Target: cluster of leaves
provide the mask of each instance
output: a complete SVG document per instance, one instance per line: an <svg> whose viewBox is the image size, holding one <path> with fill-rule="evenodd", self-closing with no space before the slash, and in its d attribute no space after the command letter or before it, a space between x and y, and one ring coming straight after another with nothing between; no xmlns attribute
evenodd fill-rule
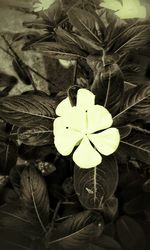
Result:
<svg viewBox="0 0 150 250"><path fill-rule="evenodd" d="M103 162L95 168L85 170L73 165L72 157L63 157L58 154L53 143L53 121L56 116L54 110L62 97L59 93L53 95L49 95L35 89L29 67L22 61L12 48L9 42L3 37L13 60L13 65L19 77L25 82L33 85L34 90L18 96L7 96L9 91L5 91L0 99L0 172L1 176L0 183L0 237L2 250L43 249L59 250L70 249L79 250L85 247L89 250L148 250L149 244L150 208L150 177L149 166L150 162L149 123L150 118L149 107L150 101L149 68L142 69L144 53L146 59L149 59L148 49L150 42L150 28L149 21L133 20L128 21L119 19L112 12L99 7L99 1L93 0L89 2L85 0L77 3L64 1L62 6L58 0L46 11L39 13L39 20L24 24L29 28L42 27L45 31L44 35L39 33L16 34L14 38L16 42L25 38L24 50L31 49L46 54L52 58L76 61L73 72L73 84L77 85L70 88L68 92L64 89L63 98L67 93L74 104L76 97L76 90L81 87L90 89L96 96L96 103L105 106L113 116L113 125L119 129L121 137L120 146L113 156L103 157ZM16 84L16 79L3 73L0 78L6 88Z"/></svg>

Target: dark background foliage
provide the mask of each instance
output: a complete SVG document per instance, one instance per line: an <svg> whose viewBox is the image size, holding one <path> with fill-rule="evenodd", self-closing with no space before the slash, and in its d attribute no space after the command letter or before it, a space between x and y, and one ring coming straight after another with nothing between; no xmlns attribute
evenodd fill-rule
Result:
<svg viewBox="0 0 150 250"><path fill-rule="evenodd" d="M137 19L121 20L111 11L100 8L98 0L62 1L57 0L50 8L35 15L34 20L22 21L25 31L15 32L11 36L6 32L1 33L1 43L0 48L9 58L14 75L0 68L0 209L0 238L2 250L44 250L48 249L55 250L77 249L98 250L150 250L150 151L149 128L150 114L149 110L150 98L150 61L149 57L150 35L150 19L142 20ZM113 125L119 129L121 140L118 150L112 155L108 157L103 157L103 163L93 169L84 170L74 165L71 157L62 157L56 150L53 140L53 121L56 117L55 109L59 102L68 95L74 106L76 102L76 96L78 88L86 88L92 91L96 96L96 103L105 106L113 116ZM42 64L41 71L31 66L22 56L23 51L34 56L38 53L43 57L46 64ZM14 1L2 1L2 5L8 5L25 13L32 13L32 3ZM31 89L27 91L22 90L20 94L12 94L16 86L20 86L21 82ZM48 92L40 88L35 79L39 79L48 84ZM51 63L51 75L43 75L42 69L50 65ZM59 59L71 60L70 66L61 66Z"/></svg>

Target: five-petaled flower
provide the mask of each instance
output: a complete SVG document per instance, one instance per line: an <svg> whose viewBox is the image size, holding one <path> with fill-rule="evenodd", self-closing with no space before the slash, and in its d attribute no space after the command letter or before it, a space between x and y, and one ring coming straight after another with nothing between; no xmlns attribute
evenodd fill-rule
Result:
<svg viewBox="0 0 150 250"><path fill-rule="evenodd" d="M76 106L72 107L68 97L59 104L56 109L56 113L59 117L54 120L54 143L59 153L65 156L71 154L74 148L76 148L73 154L73 159L76 164L81 168L90 168L95 167L102 162L102 155L107 156L115 152L118 147L120 140L120 135L118 129L112 127L113 120L111 115L108 110L104 107L99 105L95 105L95 95L87 89L79 89L77 93L77 101Z"/></svg>
<svg viewBox="0 0 150 250"><path fill-rule="evenodd" d="M34 11L35 12L37 12L48 9L55 1L56 0L39 0L33 5Z"/></svg>

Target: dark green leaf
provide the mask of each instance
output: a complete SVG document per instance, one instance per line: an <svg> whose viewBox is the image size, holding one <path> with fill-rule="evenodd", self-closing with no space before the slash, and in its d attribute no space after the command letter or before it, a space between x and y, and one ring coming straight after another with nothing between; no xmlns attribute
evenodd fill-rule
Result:
<svg viewBox="0 0 150 250"><path fill-rule="evenodd" d="M42 124L44 124L45 120L47 121L51 121L54 119L55 111L54 113L54 108L55 102L51 99L50 98L45 96L31 95L25 95L21 96L18 96L4 97L0 99L0 117L10 123L15 125L19 127L26 126L32 126Z"/></svg>
<svg viewBox="0 0 150 250"><path fill-rule="evenodd" d="M146 242L144 233L142 227L133 219L127 216L122 216L117 222L117 232L118 238L124 250L141 250L146 250Z"/></svg>
<svg viewBox="0 0 150 250"><path fill-rule="evenodd" d="M52 124L48 122L46 123L42 125L42 124L37 127L26 127L22 127L18 129L18 139L23 143L27 145L40 146L52 143L53 141L53 133Z"/></svg>
<svg viewBox="0 0 150 250"><path fill-rule="evenodd" d="M66 15L63 8L62 3L61 1L61 4L59 0L55 0L53 3L53 4L50 5L48 9L43 12L43 11L40 12L40 16L46 21L52 25L54 25L54 27L60 23L65 17L66 19Z"/></svg>
<svg viewBox="0 0 150 250"><path fill-rule="evenodd" d="M61 59L71 60L86 56L86 53L85 53L79 49L74 47L68 47L59 43L51 42L42 42L40 43L34 44L30 47L33 49L40 52L45 53L47 54L45 55L52 57L52 58Z"/></svg>
<svg viewBox="0 0 150 250"><path fill-rule="evenodd" d="M148 164L150 164L150 144L149 135L141 133L134 131L127 137L121 140L120 146L119 150L122 150L124 154L125 153L130 156L136 157L139 160L144 162Z"/></svg>
<svg viewBox="0 0 150 250"><path fill-rule="evenodd" d="M69 21L70 19L71 24L75 26L80 33L82 35L88 39L92 40L100 44L98 45L101 46L101 28L103 25L103 24L100 19L93 14L85 10L77 8L72 8L68 13Z"/></svg>
<svg viewBox="0 0 150 250"><path fill-rule="evenodd" d="M31 239L40 235L41 234L41 230L35 222L32 217L32 214L30 217L29 215L25 209L21 206L20 201L19 199L17 202L6 204L0 207L0 227L4 229L5 230L12 230L17 233L21 233L31 238Z"/></svg>
<svg viewBox="0 0 150 250"><path fill-rule="evenodd" d="M32 250L31 245L31 239L20 233L18 235L18 232L14 232L13 230L3 229L5 228L0 228L0 236L1 246L1 250Z"/></svg>
<svg viewBox="0 0 150 250"><path fill-rule="evenodd" d="M6 175L9 174L10 169L14 167L16 163L18 154L17 155L18 150L17 146L15 142L8 138L8 136L3 133L3 137L0 133L0 174Z"/></svg>
<svg viewBox="0 0 150 250"><path fill-rule="evenodd" d="M148 23L146 24L139 21L138 21L133 24L129 26L126 26L126 29L125 29L117 35L114 38L110 43L109 46L110 46L109 49L115 53L123 54L128 52L133 49L137 49L142 48L147 45L150 39L150 28ZM112 48L110 48L111 47L112 45Z"/></svg>
<svg viewBox="0 0 150 250"><path fill-rule="evenodd" d="M133 215L138 214L143 212L143 214L145 210L150 210L150 194L148 193L141 192L141 193L129 201L125 203L123 209L125 213L132 216Z"/></svg>
<svg viewBox="0 0 150 250"><path fill-rule="evenodd" d="M71 48L76 48L81 49L81 54L82 56L82 51L92 54L100 52L102 48L101 48L99 44L95 42L90 40L91 39L86 39L83 37L74 33L70 33L61 28L58 28L56 32L58 41L63 44L66 45L71 46Z"/></svg>
<svg viewBox="0 0 150 250"><path fill-rule="evenodd" d="M149 104L150 106L150 87L149 83L129 90L126 94L123 99L123 105L122 110L120 113L113 117L114 123L114 125L118 125L126 123L140 119L145 121L149 121L150 119Z"/></svg>
<svg viewBox="0 0 150 250"><path fill-rule="evenodd" d="M28 85L32 84L33 82L32 76L28 67L22 60L15 58L17 59L14 59L12 63L13 65L13 67L15 71L23 83L27 84Z"/></svg>
<svg viewBox="0 0 150 250"><path fill-rule="evenodd" d="M85 170L80 168L77 166L75 166L74 171L74 185L76 193L77 194L82 205L87 208L97 208L101 209L103 206L105 201L111 197L114 193L115 192L118 181L118 167L115 159L112 155L108 157L103 157L103 160L101 164L94 168L88 169Z"/></svg>
<svg viewBox="0 0 150 250"><path fill-rule="evenodd" d="M104 203L104 206L102 210L104 215L106 219L106 220L111 221L112 221L117 213L118 209L118 200L117 198L113 196Z"/></svg>
<svg viewBox="0 0 150 250"><path fill-rule="evenodd" d="M34 160L44 160L47 156L48 158L51 154L53 154L51 155L56 154L56 147L55 149L54 145L50 145L38 146L34 147L36 146L31 146L23 144L21 144L19 148L19 152L18 152L20 157L25 160L29 161Z"/></svg>
<svg viewBox="0 0 150 250"><path fill-rule="evenodd" d="M11 75L9 75L4 72L1 72L0 70L0 87L13 86L18 82L17 78Z"/></svg>
<svg viewBox="0 0 150 250"><path fill-rule="evenodd" d="M20 196L20 183L21 175L23 171L26 166L27 165L16 165L18 166L13 167L10 172L9 177L11 183L16 193L18 193Z"/></svg>
<svg viewBox="0 0 150 250"><path fill-rule="evenodd" d="M39 171L34 168L30 167L28 167L23 170L21 177L21 199L25 209L26 209L32 218L34 222L36 221L40 228L45 232L46 232L46 228L44 228L48 225L49 221L49 200L45 181L44 180Z"/></svg>
<svg viewBox="0 0 150 250"><path fill-rule="evenodd" d="M122 249L118 242L116 241L112 238L111 237L104 234L103 234L94 242L93 243L99 247L97 250L102 248L103 250L103 248L109 250L120 250Z"/></svg>
<svg viewBox="0 0 150 250"><path fill-rule="evenodd" d="M57 244L64 247L64 249L73 249L81 246L82 245L84 246L87 241L90 242L102 234L103 230L103 220L101 216L102 215L93 214L89 211L85 211L77 214L74 216L68 219L64 222L60 224L56 225L56 227L48 236L48 244L51 250L51 246Z"/></svg>
<svg viewBox="0 0 150 250"><path fill-rule="evenodd" d="M87 60L89 66L93 69L94 73L94 80L91 87L91 91L96 95L96 103L104 106L110 111L112 115L117 113L117 112L120 108L122 99L124 86L123 81L123 76L118 66L114 61L112 58L108 57L109 56L104 57L104 61L103 63L101 58L96 58L89 56Z"/></svg>
<svg viewBox="0 0 150 250"><path fill-rule="evenodd" d="M132 126L128 125L125 126L119 127L118 127L121 139L123 139L128 136L129 136L130 132L131 134Z"/></svg>

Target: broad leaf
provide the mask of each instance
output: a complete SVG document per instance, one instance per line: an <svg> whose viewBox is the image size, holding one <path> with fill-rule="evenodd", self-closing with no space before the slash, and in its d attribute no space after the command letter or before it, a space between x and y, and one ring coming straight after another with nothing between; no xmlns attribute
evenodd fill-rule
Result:
<svg viewBox="0 0 150 250"><path fill-rule="evenodd" d="M130 134L132 130L132 126L128 125L120 127L118 127L118 129L120 134L120 138L123 139L130 135Z"/></svg>
<svg viewBox="0 0 150 250"><path fill-rule="evenodd" d="M51 42L46 42L40 43L34 44L31 46L31 50L32 49L39 52L46 53L47 56L58 59L66 59L71 60L76 59L80 57L85 57L87 54L79 49L74 47L68 47L59 43Z"/></svg>
<svg viewBox="0 0 150 250"><path fill-rule="evenodd" d="M54 4L51 4L49 8L43 12L43 11L40 12L40 16L46 21L55 27L57 26L55 25L59 25L60 22L64 20L65 17L66 19L66 15L62 5L62 1L61 4L59 0L56 0L52 3Z"/></svg>
<svg viewBox="0 0 150 250"><path fill-rule="evenodd" d="M72 8L68 13L69 20L71 23L71 24L75 26L80 33L82 35L87 38L99 43L100 47L102 42L101 37L101 31L104 26L100 19L93 14L85 10L84 10L77 8Z"/></svg>
<svg viewBox="0 0 150 250"><path fill-rule="evenodd" d="M114 14L111 10L99 8L101 9L97 10L96 11L96 12L99 17L104 24L105 27L104 32L104 46L107 51L111 52L110 46L111 42L113 45L113 41L117 38L115 37L120 36L120 33L123 32L126 27L126 22L115 15ZM113 49L113 46L112 47Z"/></svg>
<svg viewBox="0 0 150 250"><path fill-rule="evenodd" d="M72 47L70 48L76 48L81 49L81 54L82 56L82 51L86 52L90 54L94 54L100 52L102 48L100 47L99 43L97 43L92 40L88 39L88 40L82 36L79 35L74 33L70 33L61 28L58 28L56 31L58 41L62 44L67 45Z"/></svg>
<svg viewBox="0 0 150 250"><path fill-rule="evenodd" d="M15 166L15 165L17 161L17 153L18 149L16 144L13 140L9 139L9 136L3 133L2 135L0 131L0 174L6 175L9 174L10 169Z"/></svg>
<svg viewBox="0 0 150 250"><path fill-rule="evenodd" d="M17 201L17 202L6 204L0 207L0 227L4 229L5 230L12 230L17 233L22 233L22 234L27 236L31 238L29 239L35 239L33 238L41 235L41 228L39 228L39 224L38 226L33 219L32 215L29 216L28 212L21 206L20 200Z"/></svg>
<svg viewBox="0 0 150 250"><path fill-rule="evenodd" d="M148 164L150 163L150 144L149 135L134 131L127 137L121 140L120 146L119 150L124 154L124 153L128 155L136 158L139 160L144 162Z"/></svg>
<svg viewBox="0 0 150 250"><path fill-rule="evenodd" d="M133 215L144 213L144 211L149 210L150 210L150 201L149 203L150 198L150 194L148 193L141 192L141 193L129 201L124 204L123 209L125 213L132 216Z"/></svg>
<svg viewBox="0 0 150 250"><path fill-rule="evenodd" d="M44 180L39 171L34 168L30 167L23 169L23 171L21 177L21 199L25 209L26 209L28 213L32 218L33 221L37 223L38 226L39 224L39 228L45 232L46 232L46 228L44 228L48 225L49 221L49 200L45 181Z"/></svg>
<svg viewBox="0 0 150 250"><path fill-rule="evenodd" d="M144 84L146 85L139 86L128 91L127 92L123 99L123 104L122 111L115 116L113 117L114 123L114 125L118 125L123 124L140 119L145 121L149 121L150 119L149 104L150 106L150 85L148 84Z"/></svg>
<svg viewBox="0 0 150 250"><path fill-rule="evenodd" d="M40 146L52 143L53 141L53 131L52 124L48 122L46 124L46 121L44 125L40 124L37 128L36 125L33 129L33 127L22 127L18 129L18 139L23 143L27 145Z"/></svg>
<svg viewBox="0 0 150 250"><path fill-rule="evenodd" d="M48 121L52 121L54 118L55 114L54 109L54 105L56 105L53 100L46 96L30 95L25 95L21 96L17 96L5 97L0 99L0 117L10 123L19 127L26 126L32 126L36 125L37 126L40 124L44 124L45 120Z"/></svg>
<svg viewBox="0 0 150 250"><path fill-rule="evenodd" d="M103 157L103 160L101 164L94 168L93 168L86 170L82 169L77 166L75 166L74 171L74 185L76 193L78 196L80 201L83 206L89 209L92 209L97 208L102 209L105 202L108 199L114 194L118 181L118 167L115 159L112 155L108 157Z"/></svg>
<svg viewBox="0 0 150 250"><path fill-rule="evenodd" d="M9 178L12 185L16 193L20 195L20 185L21 175L23 171L26 167L26 165L18 165L14 167L13 167L10 172L9 174Z"/></svg>
<svg viewBox="0 0 150 250"><path fill-rule="evenodd" d="M19 77L22 82L28 85L32 84L33 83L34 85L33 80L33 79L29 69L27 65L19 58L15 58L12 63L13 65L13 67L15 71Z"/></svg>
<svg viewBox="0 0 150 250"><path fill-rule="evenodd" d="M21 144L19 148L19 152L18 152L20 157L25 160L29 161L34 160L45 160L46 156L49 159L50 156L54 154L56 154L56 147L55 149L54 145L50 145L38 146L34 147L36 146L31 146L23 144Z"/></svg>
<svg viewBox="0 0 150 250"><path fill-rule="evenodd" d="M103 230L103 220L101 216L97 214L93 214L89 211L85 211L77 214L76 215L57 225L55 229L51 232L51 228L48 237L48 245L50 250L53 245L64 246L62 247L65 249L73 249L81 246L81 245L85 246L85 243L90 242L98 237L102 234Z"/></svg>
<svg viewBox="0 0 150 250"><path fill-rule="evenodd" d="M0 71L0 87L15 86L13 85L17 84L18 81L17 78L11 75L9 75L4 72Z"/></svg>
<svg viewBox="0 0 150 250"><path fill-rule="evenodd" d="M107 56L103 58L105 62L102 62L102 59L97 57L98 58L89 56L87 59L87 61L89 65L93 70L94 74L94 80L91 86L91 90L96 96L96 103L104 106L110 111L112 115L116 114L119 109L120 109L122 98L124 86L123 81L123 76L118 66L114 61L113 58Z"/></svg>
<svg viewBox="0 0 150 250"><path fill-rule="evenodd" d="M148 44L150 39L150 28L148 23L146 24L139 21L138 23L138 21L133 24L129 26L125 26L127 27L115 37L113 39L109 44L109 50L115 53L123 54L128 52L133 49L137 49L142 48Z"/></svg>
<svg viewBox="0 0 150 250"><path fill-rule="evenodd" d="M31 245L32 242L30 238L27 237L19 232L19 233L12 230L4 229L5 228L0 228L0 236L1 246L1 250L32 250Z"/></svg>
<svg viewBox="0 0 150 250"><path fill-rule="evenodd" d="M146 250L146 242L144 232L141 226L133 219L127 216L122 216L117 222L117 235L120 242L124 250L141 250Z"/></svg>
<svg viewBox="0 0 150 250"><path fill-rule="evenodd" d="M108 236L104 234L103 234L94 242L92 243L100 248L97 248L97 250L102 248L103 250L103 248L109 250L120 250L122 249L119 243L109 236Z"/></svg>
<svg viewBox="0 0 150 250"><path fill-rule="evenodd" d="M102 210L105 217L107 221L112 221L116 215L118 210L118 199L114 196L113 196L104 203L104 206Z"/></svg>

